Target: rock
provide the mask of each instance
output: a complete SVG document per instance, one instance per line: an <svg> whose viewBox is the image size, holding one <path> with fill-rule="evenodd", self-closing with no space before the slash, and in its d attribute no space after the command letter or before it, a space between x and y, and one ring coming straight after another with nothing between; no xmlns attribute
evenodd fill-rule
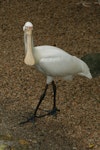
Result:
<svg viewBox="0 0 100 150"><path fill-rule="evenodd" d="M88 67L89 65L90 71L93 77L95 77L100 76L100 53L91 53L93 54L88 54L82 57L81 59L86 63L87 63Z"/></svg>

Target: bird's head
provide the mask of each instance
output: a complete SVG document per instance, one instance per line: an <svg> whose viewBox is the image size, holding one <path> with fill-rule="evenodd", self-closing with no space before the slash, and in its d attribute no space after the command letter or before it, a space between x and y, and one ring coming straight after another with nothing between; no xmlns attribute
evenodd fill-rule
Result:
<svg viewBox="0 0 100 150"><path fill-rule="evenodd" d="M23 27L23 31L28 35L32 34L33 26L34 25L30 22L26 22L24 26Z"/></svg>
<svg viewBox="0 0 100 150"><path fill-rule="evenodd" d="M30 22L26 22L24 26L23 25L24 37L25 51L25 59L24 60L25 64L30 65L30 66L35 64L35 60L33 54L33 40L32 36L33 24Z"/></svg>

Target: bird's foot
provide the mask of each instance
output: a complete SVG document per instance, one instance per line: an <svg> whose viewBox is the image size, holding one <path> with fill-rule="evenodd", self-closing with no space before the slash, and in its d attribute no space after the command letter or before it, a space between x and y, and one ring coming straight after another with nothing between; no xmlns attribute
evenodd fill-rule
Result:
<svg viewBox="0 0 100 150"><path fill-rule="evenodd" d="M49 111L47 115L51 115L56 116L57 115L57 111L61 111L57 108L55 107L50 111Z"/></svg>
<svg viewBox="0 0 100 150"><path fill-rule="evenodd" d="M34 115L29 118L26 119L28 120L20 122L19 125L22 125L26 123L30 123L28 122L34 123L35 121L36 116Z"/></svg>
<svg viewBox="0 0 100 150"><path fill-rule="evenodd" d="M57 111L61 111L55 107L50 111L46 111L49 113L42 115L38 115L40 116L34 115L32 116L25 121L20 122L19 125L23 125L23 124L31 122L31 123L35 123L35 119L37 118L41 118L47 116L47 115L51 115L56 116L57 115Z"/></svg>

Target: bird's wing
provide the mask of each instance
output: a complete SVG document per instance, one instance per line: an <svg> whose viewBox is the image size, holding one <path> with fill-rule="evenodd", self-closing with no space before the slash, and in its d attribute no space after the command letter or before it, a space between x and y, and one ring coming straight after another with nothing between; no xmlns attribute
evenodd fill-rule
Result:
<svg viewBox="0 0 100 150"><path fill-rule="evenodd" d="M41 58L39 62L39 65L45 74L46 73L47 75L54 76L63 76L72 75L78 72L79 72L80 68L80 67L77 66L77 61L76 57L74 57L70 55L69 57L64 56L60 56L56 57L57 56L51 57L49 57Z"/></svg>

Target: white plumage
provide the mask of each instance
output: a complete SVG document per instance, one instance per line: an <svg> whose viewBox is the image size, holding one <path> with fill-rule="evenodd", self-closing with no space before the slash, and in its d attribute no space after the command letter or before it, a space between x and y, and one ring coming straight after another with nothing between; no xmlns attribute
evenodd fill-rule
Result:
<svg viewBox="0 0 100 150"><path fill-rule="evenodd" d="M56 86L54 82L54 77L58 76L66 80L72 80L73 76L78 74L79 75L84 76L90 79L92 78L91 74L87 65L87 64L78 58L69 54L61 49L53 46L43 45L45 46L38 46L34 47L33 42L33 38L32 33L33 27L32 23L28 22L26 22L23 28L24 32L25 53L25 61L24 59L25 64L30 65L35 65L38 70L47 76L47 82L45 90L41 97L39 102L37 106L33 116L26 121L25 122L32 120L36 117L36 114L40 104L45 96L47 88L48 88L48 84L52 83L53 87L54 95L54 103L52 111L49 112L49 114L53 114L58 110L56 107Z"/></svg>
<svg viewBox="0 0 100 150"><path fill-rule="evenodd" d="M59 76L63 78L65 78L65 76L67 80L67 76L71 76L71 77L77 74L79 74L85 76L89 78L91 78L91 74L90 74L88 66L87 66L83 61L76 57L71 55L64 51L59 48L51 46L37 46L39 47L34 47L33 54L34 54L35 62L36 62L35 64L38 70L43 72L43 73L47 75L47 84L48 82L48 76L51 76L52 78L52 80L55 76Z"/></svg>

